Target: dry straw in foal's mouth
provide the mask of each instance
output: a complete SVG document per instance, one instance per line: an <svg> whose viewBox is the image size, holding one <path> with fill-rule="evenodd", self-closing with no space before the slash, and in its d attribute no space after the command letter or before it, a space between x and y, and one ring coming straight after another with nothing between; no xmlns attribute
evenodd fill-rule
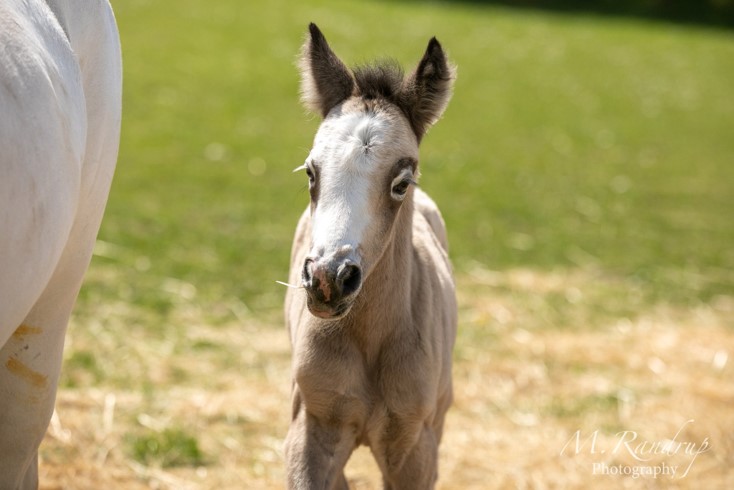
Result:
<svg viewBox="0 0 734 490"><path fill-rule="evenodd" d="M294 289L302 289L305 287L303 286L298 286L290 284L289 283L277 280L275 282L278 284Z"/></svg>

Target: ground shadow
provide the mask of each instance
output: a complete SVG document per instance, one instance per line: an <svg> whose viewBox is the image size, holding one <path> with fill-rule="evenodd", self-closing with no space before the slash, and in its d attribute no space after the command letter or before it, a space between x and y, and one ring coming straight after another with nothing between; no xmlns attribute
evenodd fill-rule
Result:
<svg viewBox="0 0 734 490"><path fill-rule="evenodd" d="M447 3L457 3L461 2L476 4L498 5L512 8L549 11L567 13L579 13L610 16L631 17L672 22L683 24L705 25L719 28L734 29L734 0L443 0Z"/></svg>

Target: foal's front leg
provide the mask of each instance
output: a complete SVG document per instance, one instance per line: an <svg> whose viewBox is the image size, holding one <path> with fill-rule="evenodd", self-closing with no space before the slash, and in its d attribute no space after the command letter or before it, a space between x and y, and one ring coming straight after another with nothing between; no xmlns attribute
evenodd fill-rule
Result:
<svg viewBox="0 0 734 490"><path fill-rule="evenodd" d="M390 435L383 440L381 445L372 448L374 454L383 473L384 490L429 490L434 488L437 478L438 452L438 439L433 427L419 421L407 423L393 419L386 430Z"/></svg>
<svg viewBox="0 0 734 490"><path fill-rule="evenodd" d="M298 408L288 432L285 445L285 453L287 464L288 489L348 490L348 485L343 473L343 469L356 444L355 431L341 420L327 420L320 418L309 412L304 404L297 402Z"/></svg>

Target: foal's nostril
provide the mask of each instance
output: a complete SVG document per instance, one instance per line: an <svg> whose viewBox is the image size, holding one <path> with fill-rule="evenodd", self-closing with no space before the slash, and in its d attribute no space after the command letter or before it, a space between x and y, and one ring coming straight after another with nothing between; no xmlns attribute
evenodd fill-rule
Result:
<svg viewBox="0 0 734 490"><path fill-rule="evenodd" d="M347 296L358 290L361 285L361 268L355 264L346 264L338 271L337 280L341 287L343 296Z"/></svg>

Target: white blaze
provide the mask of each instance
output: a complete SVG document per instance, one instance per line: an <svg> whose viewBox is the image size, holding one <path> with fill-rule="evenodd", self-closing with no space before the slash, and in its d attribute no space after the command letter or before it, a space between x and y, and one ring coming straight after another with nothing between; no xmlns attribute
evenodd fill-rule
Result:
<svg viewBox="0 0 734 490"><path fill-rule="evenodd" d="M386 123L373 114L360 112L325 121L317 134L314 147L310 157L319 164L319 192L318 201L312 219L312 235L314 251L328 255L349 245L356 252L371 220L371 211L369 191L372 185L372 179L376 165L376 153L382 143L386 129Z"/></svg>

